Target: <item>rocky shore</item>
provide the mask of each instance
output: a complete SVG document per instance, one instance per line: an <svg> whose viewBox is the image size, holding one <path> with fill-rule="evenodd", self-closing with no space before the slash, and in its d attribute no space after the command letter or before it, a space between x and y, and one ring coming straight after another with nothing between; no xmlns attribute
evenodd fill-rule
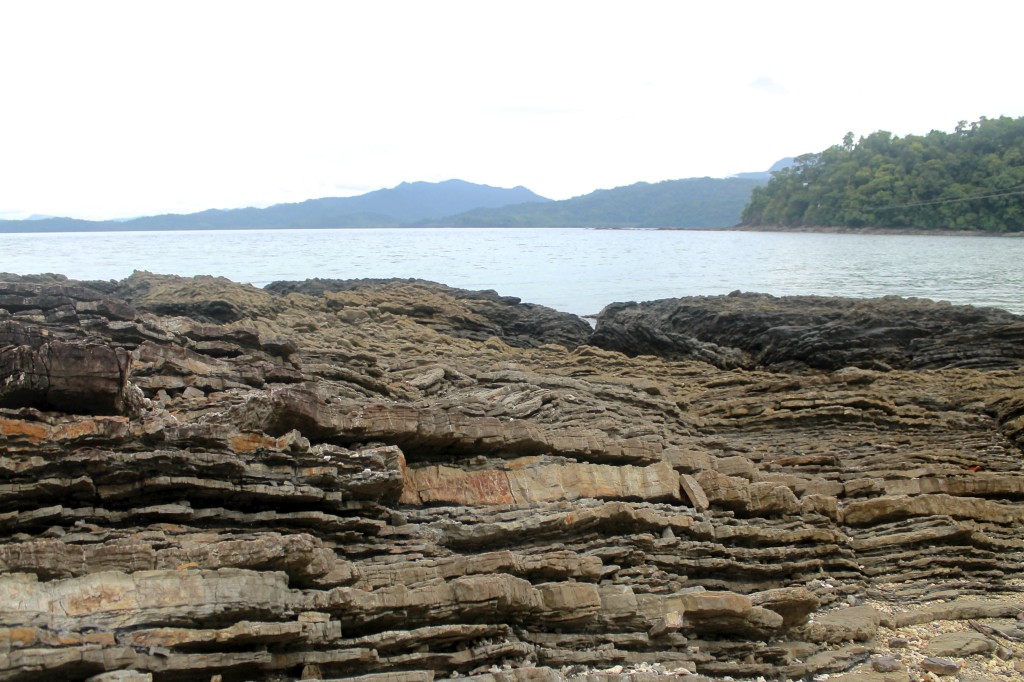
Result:
<svg viewBox="0 0 1024 682"><path fill-rule="evenodd" d="M456 677L484 682L704 680L1010 680L1024 676L1024 318L999 311L893 298L860 300L739 294L608 306L592 328L579 318L497 295L409 280L281 282L260 289L212 277L185 278L138 273L120 282L74 282L58 276L0 276L0 680L361 680L367 682L417 682Z"/></svg>

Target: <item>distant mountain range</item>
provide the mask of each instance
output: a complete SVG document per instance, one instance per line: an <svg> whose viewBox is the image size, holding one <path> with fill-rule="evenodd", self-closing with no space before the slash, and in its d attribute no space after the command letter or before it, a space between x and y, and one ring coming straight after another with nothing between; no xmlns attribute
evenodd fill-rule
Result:
<svg viewBox="0 0 1024 682"><path fill-rule="evenodd" d="M57 217L36 217L24 220L0 220L0 232L61 232L238 229L253 229L457 226L496 227L729 227L737 224L754 187L767 181L768 172L761 174L747 174L725 179L697 178L631 185L592 193L562 201L552 201L521 186L510 189L487 186L454 179L437 183L413 182L352 197L325 198L275 205L266 208L212 209L196 213L149 216L125 220L92 221Z"/></svg>
<svg viewBox="0 0 1024 682"><path fill-rule="evenodd" d="M116 221L91 221L68 218L50 218L0 222L0 232L123 231L229 229L385 227L401 226L451 215L482 207L496 207L512 204L552 201L522 187L507 189L471 183L460 180L450 180L438 183L418 182L407 183L357 196L314 199L298 203L277 204L266 208L212 209L196 213L159 215Z"/></svg>
<svg viewBox="0 0 1024 682"><path fill-rule="evenodd" d="M736 178L719 179L707 178L692 178L659 182L654 184L642 183L606 190L599 190L586 195L565 200L477 209L435 221L430 224L451 226L500 227L693 228L717 228L737 225L754 188L764 184L767 180Z"/></svg>

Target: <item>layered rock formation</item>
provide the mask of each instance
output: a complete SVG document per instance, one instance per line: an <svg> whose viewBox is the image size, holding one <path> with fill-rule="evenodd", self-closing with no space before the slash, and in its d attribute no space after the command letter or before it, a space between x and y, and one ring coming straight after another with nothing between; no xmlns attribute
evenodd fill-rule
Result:
<svg viewBox="0 0 1024 682"><path fill-rule="evenodd" d="M806 368L832 371L847 367L878 369L1016 368L1024 361L1024 319L999 309L958 306L922 299L905 299L894 296L868 300L807 296L779 297L737 292L726 296L678 298L642 303L617 303L608 306L599 316L597 328L589 343L630 354L648 353L675 359L699 359L724 368L766 368L785 371Z"/></svg>
<svg viewBox="0 0 1024 682"><path fill-rule="evenodd" d="M910 679L930 660L985 658L1011 671L1024 558L1024 384L1020 317L915 301L846 302L737 296L682 301L675 312L614 305L603 313L593 338L580 320L511 299L412 281L276 283L266 291L216 278L183 279L138 273L121 282L71 282L55 276L0 278L0 680L220 680L359 679L397 682L461 676L482 680L645 680L663 676L801 679L857 667L922 623L975 621L977 637L911 640L892 661L873 660L875 679Z"/></svg>

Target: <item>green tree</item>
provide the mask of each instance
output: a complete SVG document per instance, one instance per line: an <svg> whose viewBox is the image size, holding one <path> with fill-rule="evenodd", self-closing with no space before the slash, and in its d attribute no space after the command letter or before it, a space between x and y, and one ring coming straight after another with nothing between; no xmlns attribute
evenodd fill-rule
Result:
<svg viewBox="0 0 1024 682"><path fill-rule="evenodd" d="M1001 117L993 119L983 117L974 122L959 121L951 134L939 131L899 138L886 131L877 131L853 143L853 133L846 133L841 143L818 153L803 154L792 167L774 174L768 184L755 190L742 214L743 225L879 227L980 230L998 232L1024 231L1024 118Z"/></svg>

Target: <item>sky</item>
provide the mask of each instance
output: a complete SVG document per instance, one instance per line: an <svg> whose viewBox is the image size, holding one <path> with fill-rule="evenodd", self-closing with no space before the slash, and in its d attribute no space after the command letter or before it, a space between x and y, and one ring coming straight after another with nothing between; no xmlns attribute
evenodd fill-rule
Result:
<svg viewBox="0 0 1024 682"><path fill-rule="evenodd" d="M46 215L104 219L283 203L328 196L350 196L411 181L463 180L502 187L524 186L558 200L627 184L765 170L780 158L826 149L850 131L859 136L883 129L900 136L953 129L959 120L1024 115L1019 50L1024 4L1005 1L756 1L448 0L143 2L27 0L0 3L0 220Z"/></svg>

